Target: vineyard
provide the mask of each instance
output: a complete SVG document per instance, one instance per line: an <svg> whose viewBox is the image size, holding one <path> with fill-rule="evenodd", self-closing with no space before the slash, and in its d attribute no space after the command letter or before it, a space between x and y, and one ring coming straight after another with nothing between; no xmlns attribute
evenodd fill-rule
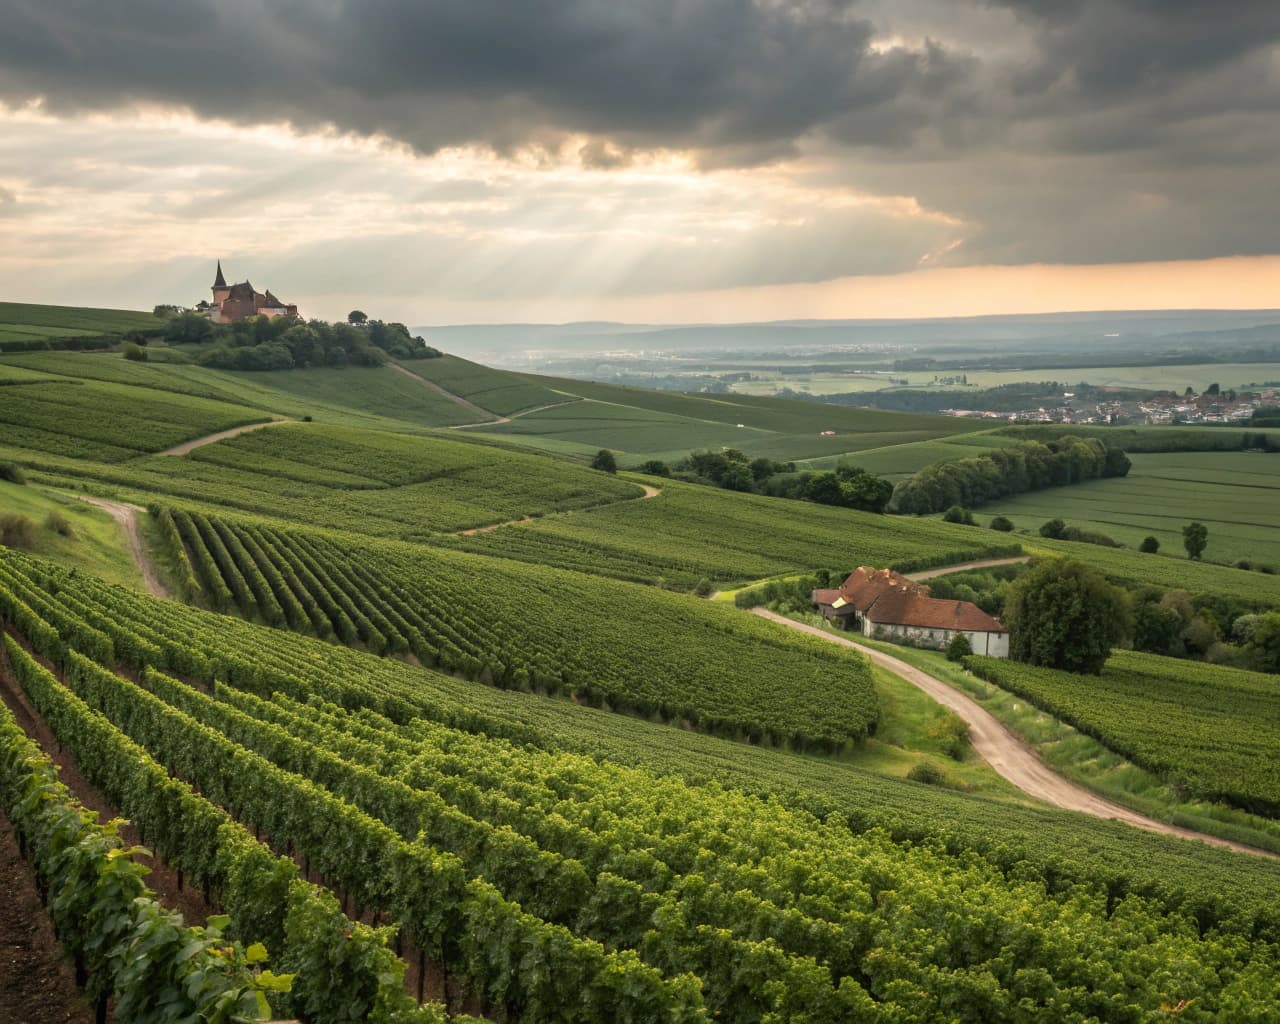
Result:
<svg viewBox="0 0 1280 1024"><path fill-rule="evenodd" d="M1274 676L1129 651L1116 651L1098 678L984 658L966 658L966 665L978 675L1026 699L1196 797L1225 802L1264 816L1280 817L1280 692Z"/></svg>
<svg viewBox="0 0 1280 1024"><path fill-rule="evenodd" d="M24 454L21 459L39 481L76 486L89 482L121 488L145 501L158 494L229 507L236 510L376 535L409 538L635 498L643 493L638 485L581 466L500 449L479 442L434 436L424 437L314 424L292 423L273 428L270 439L258 440L253 432L203 447L180 459L161 456L134 459L119 466Z"/></svg>
<svg viewBox="0 0 1280 1024"><path fill-rule="evenodd" d="M484 534L431 541L479 553L647 583L661 583L690 590L701 578L727 583L824 568L846 573L859 565L891 566L903 570L1021 553L1020 547L995 534L924 519L893 517L726 491L664 480L661 495L650 501L613 504L574 516L552 517Z"/></svg>
<svg viewBox="0 0 1280 1024"><path fill-rule="evenodd" d="M14 384L5 389L5 399L0 405L0 436L5 444L58 455L115 463L147 452L157 452L186 440L243 424L271 419L258 410L205 399L143 392L108 383L41 380Z"/></svg>
<svg viewBox="0 0 1280 1024"><path fill-rule="evenodd" d="M798 643L775 629L724 606L594 577L426 548L213 518L193 511L159 511L159 526L176 561L186 567L186 590L212 608L384 654L414 657L419 663L504 688L568 695L585 703L681 723L703 731L754 741L835 751L873 730L877 711L867 666L862 659L814 642Z"/></svg>
<svg viewBox="0 0 1280 1024"><path fill-rule="evenodd" d="M904 846L886 830L856 831L838 814L819 819L787 802L569 753L514 715L503 726L471 694L492 693L492 706L538 699L479 687L433 673L131 594L14 554L0 553L0 615L21 643L6 639L9 673L52 728L167 859L179 863L227 911L230 933L246 949L261 942L274 969L295 973L286 1008L308 1020L439 1020L440 1007L413 1010L402 1002L403 962L382 944L396 936L405 957L427 959L480 997L490 1017L499 1021L920 1020L1156 1019L1161 1007L1182 1006L1185 1020L1264 1019L1279 1012L1280 914L1273 900L1276 866L1222 854L1223 877L1197 894L1168 877L1173 843L1135 835L1114 882L1084 881L1068 856L980 857L955 838ZM1135 849L1165 881L1142 896ZM1106 823L1078 825L1081 843L1106 842ZM341 923L338 898L378 929ZM1045 833L1068 817L1044 813ZM655 736L674 731L632 721Z"/></svg>

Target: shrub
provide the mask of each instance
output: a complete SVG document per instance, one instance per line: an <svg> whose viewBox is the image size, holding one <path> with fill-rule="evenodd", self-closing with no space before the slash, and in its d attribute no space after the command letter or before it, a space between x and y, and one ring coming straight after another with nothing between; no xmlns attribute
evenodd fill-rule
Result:
<svg viewBox="0 0 1280 1024"><path fill-rule="evenodd" d="M27 481L25 474L22 468L18 463L10 461L0 462L0 480L11 482L20 485L25 485Z"/></svg>
<svg viewBox="0 0 1280 1024"><path fill-rule="evenodd" d="M35 528L30 519L25 516L14 513L0 515L0 546L29 549L34 547L36 538Z"/></svg>
<svg viewBox="0 0 1280 1024"><path fill-rule="evenodd" d="M1039 529L1039 534L1043 537L1054 539L1063 539L1066 531L1066 523L1060 518L1055 518L1044 523Z"/></svg>
<svg viewBox="0 0 1280 1024"><path fill-rule="evenodd" d="M701 597L709 597L714 593L714 588L709 578L703 577L697 584L694 590L695 595Z"/></svg>
<svg viewBox="0 0 1280 1024"><path fill-rule="evenodd" d="M945 785L947 779L941 769L929 762L920 762L912 767L906 776L909 780L929 785Z"/></svg>
<svg viewBox="0 0 1280 1024"><path fill-rule="evenodd" d="M591 462L591 468L613 474L617 472L617 464L616 459L613 453L606 449L600 449Z"/></svg>
<svg viewBox="0 0 1280 1024"><path fill-rule="evenodd" d="M671 477L671 470L667 463L661 460L654 459L646 461L638 467L639 471L646 474L664 477Z"/></svg>
<svg viewBox="0 0 1280 1024"><path fill-rule="evenodd" d="M125 360L144 362L148 361L148 355L145 349L134 341L124 341L121 346L121 350Z"/></svg>
<svg viewBox="0 0 1280 1024"><path fill-rule="evenodd" d="M964 525L976 525L972 513L967 509L959 505L952 505L944 512L943 519L945 522Z"/></svg>
<svg viewBox="0 0 1280 1024"><path fill-rule="evenodd" d="M44 522L44 528L65 538L74 538L74 531L70 522L60 511L50 510Z"/></svg>
<svg viewBox="0 0 1280 1024"><path fill-rule="evenodd" d="M1141 543L1138 550L1145 553L1158 553L1160 545L1159 540L1153 536L1147 536Z"/></svg>
<svg viewBox="0 0 1280 1024"><path fill-rule="evenodd" d="M990 523L990 529L1000 532L1012 532L1015 528L1013 522L1004 516L995 516Z"/></svg>
<svg viewBox="0 0 1280 1024"><path fill-rule="evenodd" d="M947 645L945 655L948 661L961 662L965 656L973 654L972 646L967 634L963 632L957 632Z"/></svg>

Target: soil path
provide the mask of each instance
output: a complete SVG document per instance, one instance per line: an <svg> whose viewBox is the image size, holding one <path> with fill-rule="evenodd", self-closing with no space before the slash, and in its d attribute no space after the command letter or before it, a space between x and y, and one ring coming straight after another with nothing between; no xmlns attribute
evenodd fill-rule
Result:
<svg viewBox="0 0 1280 1024"><path fill-rule="evenodd" d="M458 426L471 426L492 425L509 422L508 418L499 416L478 406L464 398L449 391L438 384L393 361L388 361L386 365L392 369L410 378L454 402L479 417L488 417L482 422Z"/></svg>
<svg viewBox="0 0 1280 1024"><path fill-rule="evenodd" d="M95 1018L87 1002L76 987L71 966L61 958L61 950L46 909L41 906L32 869L21 857L8 819L0 811L0 1020L37 1024L90 1024Z"/></svg>
<svg viewBox="0 0 1280 1024"><path fill-rule="evenodd" d="M275 426L292 421L286 420L272 420L270 421L244 425L221 431L174 446L156 454L168 456L183 456L198 448L245 433L268 427Z"/></svg>
<svg viewBox="0 0 1280 1024"><path fill-rule="evenodd" d="M102 509L110 514L122 527L127 537L130 553L142 576L150 593L161 598L168 598L172 596L160 577L144 546L138 521L138 514L146 511L138 506L85 495L76 495L80 500Z"/></svg>
<svg viewBox="0 0 1280 1024"><path fill-rule="evenodd" d="M985 568L1024 563L1030 560L1030 555L997 559L974 561L930 569L921 572L904 574L908 579L919 582L954 573Z"/></svg>
<svg viewBox="0 0 1280 1024"><path fill-rule="evenodd" d="M532 517L525 516L519 519L506 521L479 527L457 531L456 536L469 536L492 532L504 527L526 523L533 521ZM644 493L637 498L623 500L643 500L655 498L662 493L661 489L649 485L639 484L642 488Z"/></svg>
<svg viewBox="0 0 1280 1024"><path fill-rule="evenodd" d="M996 772L1027 794L1052 805L1103 819L1113 819L1143 830L1194 840L1248 854L1280 859L1268 852L1155 820L1103 798L1057 774L1043 762L1029 746L973 699L940 680L895 657L758 607L755 614L791 628L858 651L869 659L914 685L963 719L969 726L973 748Z"/></svg>

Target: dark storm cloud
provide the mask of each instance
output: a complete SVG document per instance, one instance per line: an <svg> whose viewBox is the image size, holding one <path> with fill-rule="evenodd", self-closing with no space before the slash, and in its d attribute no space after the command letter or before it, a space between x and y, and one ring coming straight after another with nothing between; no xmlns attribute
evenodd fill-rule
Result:
<svg viewBox="0 0 1280 1024"><path fill-rule="evenodd" d="M975 227L952 260L1082 261L1208 256L1277 249L1265 226L1277 220L1273 172L1280 158L1280 2L1271 0L472 0L0 0L0 98L19 103L40 96L52 111L71 113L138 102L168 103L244 124L273 120L395 139L425 153L455 144L556 146L567 134L586 135L577 158L602 172L628 165L636 148L667 147L694 151L703 167L747 166L821 149L836 185L918 197L921 203Z"/></svg>

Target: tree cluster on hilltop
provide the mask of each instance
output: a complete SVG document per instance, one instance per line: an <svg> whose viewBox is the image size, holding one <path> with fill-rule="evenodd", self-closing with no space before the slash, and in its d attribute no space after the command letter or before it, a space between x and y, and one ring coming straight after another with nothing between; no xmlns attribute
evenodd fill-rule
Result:
<svg viewBox="0 0 1280 1024"><path fill-rule="evenodd" d="M379 366L390 358L406 360L438 357L442 354L419 337L411 336L404 324L365 319L357 323L333 323L289 317L255 317L220 325L197 313L184 312L172 316L166 325L164 339L171 344L197 344L209 347L196 358L200 364L219 369L265 371L322 366Z"/></svg>
<svg viewBox="0 0 1280 1024"><path fill-rule="evenodd" d="M922 469L896 486L890 506L892 511L908 514L925 514L944 511L952 506L972 507L991 500L1053 486L1060 486L1097 478L1126 476L1131 462L1122 450L1108 447L1098 439L1069 435L1045 442L1031 441L986 451L974 457L936 463Z"/></svg>
<svg viewBox="0 0 1280 1024"><path fill-rule="evenodd" d="M694 452L672 466L655 459L638 467L641 471L727 489L880 513L884 511L894 491L890 482L858 467L843 464L831 471L797 471L793 462L781 463L765 457L750 458L740 450L728 448L718 451Z"/></svg>

